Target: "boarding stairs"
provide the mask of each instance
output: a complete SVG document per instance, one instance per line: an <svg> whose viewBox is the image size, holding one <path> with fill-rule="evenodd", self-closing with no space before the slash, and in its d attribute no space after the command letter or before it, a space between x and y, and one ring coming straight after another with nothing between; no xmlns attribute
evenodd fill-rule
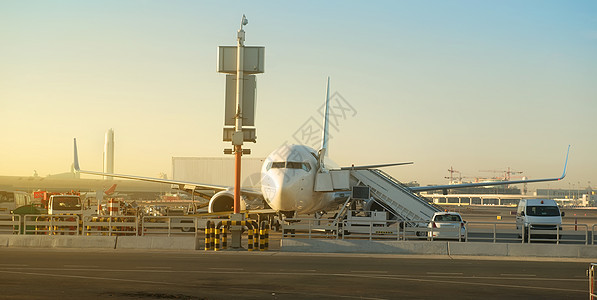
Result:
<svg viewBox="0 0 597 300"><path fill-rule="evenodd" d="M421 226L422 222L430 220L435 212L442 211L442 208L415 194L407 187L386 173L378 169L355 169L350 171L351 185L364 186L369 186L371 196L375 202L395 216L413 227Z"/></svg>

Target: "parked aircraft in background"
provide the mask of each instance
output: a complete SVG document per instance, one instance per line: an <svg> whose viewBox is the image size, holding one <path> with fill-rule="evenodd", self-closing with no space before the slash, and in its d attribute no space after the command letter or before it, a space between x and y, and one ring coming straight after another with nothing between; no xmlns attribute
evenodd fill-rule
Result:
<svg viewBox="0 0 597 300"><path fill-rule="evenodd" d="M241 193L243 202L251 198L262 198L273 211L288 216L292 216L296 213L301 214L310 214L320 212L338 205L338 199L333 195L340 190L349 190L348 178L350 169L363 169L376 168L399 165L412 164L412 162L362 166L355 166L333 169L327 169L325 159L328 148L329 116L329 77L328 79L325 106L323 133L321 146L318 151L310 147L302 145L296 145L284 146L273 151L264 161L261 172L262 179L261 190L242 189ZM75 170L81 173L177 185L179 189L199 193L207 190L217 192L210 197L208 209L209 213L232 211L233 205L233 187L175 180L81 170L79 166L76 139L74 139L74 162ZM566 176L567 155L563 173L561 177L540 179L511 181L415 187L408 188L414 192L436 190L443 190L470 187L539 182L561 180ZM342 182L339 187L335 182Z"/></svg>

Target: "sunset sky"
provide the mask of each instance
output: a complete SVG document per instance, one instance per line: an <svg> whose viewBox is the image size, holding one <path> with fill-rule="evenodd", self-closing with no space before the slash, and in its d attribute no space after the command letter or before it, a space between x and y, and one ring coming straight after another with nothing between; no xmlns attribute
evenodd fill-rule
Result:
<svg viewBox="0 0 597 300"><path fill-rule="evenodd" d="M67 173L72 162L72 139L77 137L81 165L87 170L101 170L104 133L112 127L115 133L115 172L154 177L163 172L171 175L172 156L223 157L222 150L230 145L221 141L224 115L225 74L217 73L217 46L236 45L236 35L243 12L247 16L246 45L265 46L265 73L257 76L257 143L245 145L253 151L252 157L265 157L278 146L305 141L301 129L321 123L320 109L324 102L327 76L331 76L331 93L343 109L336 108L335 126L331 129L330 158L340 165L414 161L414 165L390 168L385 171L404 182L415 180L422 184L445 184L450 166L469 177L490 177L500 175L479 170L517 170L529 178L556 177L562 173L567 145L572 144L567 180L549 186L562 188L597 185L597 1L291 1L0 1L0 176Z"/></svg>

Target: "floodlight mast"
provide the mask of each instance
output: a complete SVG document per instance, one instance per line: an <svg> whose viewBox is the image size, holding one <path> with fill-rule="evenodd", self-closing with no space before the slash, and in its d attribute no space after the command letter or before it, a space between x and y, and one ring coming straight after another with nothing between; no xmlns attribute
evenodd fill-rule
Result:
<svg viewBox="0 0 597 300"><path fill-rule="evenodd" d="M236 98L235 129L232 140L232 145L234 146L235 162L235 173L234 196L234 214L240 213L240 189L241 167L242 147L244 136L242 129L242 101L244 86L243 88L244 74L243 70L244 62L244 50L245 32L243 28L249 22L244 14L241 20L240 28L237 34L237 55Z"/></svg>

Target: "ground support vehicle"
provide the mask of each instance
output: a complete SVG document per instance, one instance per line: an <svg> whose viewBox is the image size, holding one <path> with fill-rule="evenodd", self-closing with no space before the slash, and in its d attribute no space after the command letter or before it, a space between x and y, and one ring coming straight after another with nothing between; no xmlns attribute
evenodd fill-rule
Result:
<svg viewBox="0 0 597 300"><path fill-rule="evenodd" d="M524 239L526 242L531 237L554 239L558 238L562 229L562 218L565 214L561 212L555 201L550 199L521 199L517 207L516 222L516 228Z"/></svg>

